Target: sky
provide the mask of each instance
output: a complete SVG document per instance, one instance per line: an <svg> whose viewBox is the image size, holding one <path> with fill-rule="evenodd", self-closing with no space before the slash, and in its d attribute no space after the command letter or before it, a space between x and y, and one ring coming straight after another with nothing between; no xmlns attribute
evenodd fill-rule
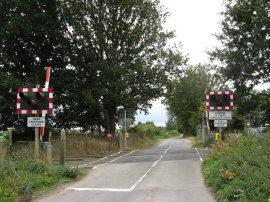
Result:
<svg viewBox="0 0 270 202"><path fill-rule="evenodd" d="M219 24L221 20L221 16L220 13L223 9L223 0L160 0L162 5L164 5L171 14L167 19L167 22L164 27L165 30L175 30L176 34L176 38L170 42L178 44L180 41L182 45L182 52L188 56L189 60L189 64L195 65L199 63L208 63L208 56L206 52L208 50L210 50L219 45L217 41L213 35L215 33L219 33L221 29ZM149 115L139 114L135 117L137 123L140 122L152 121L158 126L165 126L167 119L165 106L161 104L161 100L157 100L152 102L152 107L149 111Z"/></svg>

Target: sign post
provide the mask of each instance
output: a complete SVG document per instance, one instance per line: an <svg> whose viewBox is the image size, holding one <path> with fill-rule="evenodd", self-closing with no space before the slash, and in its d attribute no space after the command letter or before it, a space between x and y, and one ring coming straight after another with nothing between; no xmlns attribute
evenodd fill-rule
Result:
<svg viewBox="0 0 270 202"><path fill-rule="evenodd" d="M222 139L222 128L227 127L227 120L231 120L232 118L232 111L234 108L234 104L233 106L234 101L233 96L234 95L233 91L221 91L217 92L207 92L205 93L206 97L206 105L205 110L209 111L209 120L214 120L214 127L219 129L217 133L216 134L216 140Z"/></svg>

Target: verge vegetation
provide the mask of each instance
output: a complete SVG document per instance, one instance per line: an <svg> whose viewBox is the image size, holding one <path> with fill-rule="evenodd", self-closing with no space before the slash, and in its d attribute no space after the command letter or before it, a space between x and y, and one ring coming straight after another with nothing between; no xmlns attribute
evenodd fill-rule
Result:
<svg viewBox="0 0 270 202"><path fill-rule="evenodd" d="M72 169L62 166L52 166L39 161L34 160L29 158L24 158L15 158L7 160L0 160L0 201L14 201L19 198L22 201L30 201L32 194L34 194L55 188L58 184L70 181L71 180L82 174L82 172L77 170Z"/></svg>
<svg viewBox="0 0 270 202"><path fill-rule="evenodd" d="M204 176L207 184L212 187L217 197L217 201L251 201L255 202L268 201L270 200L270 131L268 134L261 138L250 137L246 136L230 138L214 146L210 149L209 158L205 160L202 166Z"/></svg>

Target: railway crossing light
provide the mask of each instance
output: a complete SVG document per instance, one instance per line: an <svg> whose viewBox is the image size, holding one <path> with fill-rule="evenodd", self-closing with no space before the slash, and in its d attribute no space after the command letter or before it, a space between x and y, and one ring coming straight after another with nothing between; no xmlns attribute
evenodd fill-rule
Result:
<svg viewBox="0 0 270 202"><path fill-rule="evenodd" d="M227 91L229 92L206 92L206 110L232 110L233 108L233 101L234 103L233 96L233 92L231 91Z"/></svg>
<svg viewBox="0 0 270 202"><path fill-rule="evenodd" d="M21 88L18 90L17 99L17 113L20 114L41 114L52 113L53 92L52 88Z"/></svg>

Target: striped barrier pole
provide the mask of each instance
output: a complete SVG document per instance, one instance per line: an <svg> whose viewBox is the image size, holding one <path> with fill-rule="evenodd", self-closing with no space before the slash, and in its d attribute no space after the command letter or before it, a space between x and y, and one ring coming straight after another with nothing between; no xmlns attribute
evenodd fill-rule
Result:
<svg viewBox="0 0 270 202"><path fill-rule="evenodd" d="M45 86L45 88L49 88L49 83L50 77L51 67L46 67L44 68L46 71ZM40 139L41 141L44 135L44 127L40 127ZM42 117L44 117L47 115L44 113L42 113Z"/></svg>

